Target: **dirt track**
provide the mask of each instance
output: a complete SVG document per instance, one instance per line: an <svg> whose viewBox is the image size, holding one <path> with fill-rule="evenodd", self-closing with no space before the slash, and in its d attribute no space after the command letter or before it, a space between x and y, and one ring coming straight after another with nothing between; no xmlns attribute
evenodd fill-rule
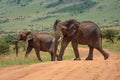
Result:
<svg viewBox="0 0 120 80"><path fill-rule="evenodd" d="M47 62L36 64L25 66L19 66L21 65L9 67L4 68L0 68L0 80L120 80L120 54L119 52L111 51L107 50L108 53L109 51L110 56L108 60L103 60L103 57L99 52L95 51L94 54L94 60L92 61L85 61L84 58L88 56L87 55L86 53L89 51L86 49L82 48L80 49L81 55L82 60L80 61L67 60L51 62Z"/></svg>

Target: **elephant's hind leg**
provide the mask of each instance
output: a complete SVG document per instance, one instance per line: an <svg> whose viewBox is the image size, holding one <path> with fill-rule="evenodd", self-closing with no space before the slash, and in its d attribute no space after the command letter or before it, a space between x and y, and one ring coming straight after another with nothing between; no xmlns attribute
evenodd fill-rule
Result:
<svg viewBox="0 0 120 80"><path fill-rule="evenodd" d="M105 52L102 48L95 48L100 52L101 52L104 57L105 61L107 58L108 60L109 54Z"/></svg>
<svg viewBox="0 0 120 80"><path fill-rule="evenodd" d="M85 59L88 60L93 60L93 52L94 48L93 47L88 45L89 47L89 53L87 58Z"/></svg>

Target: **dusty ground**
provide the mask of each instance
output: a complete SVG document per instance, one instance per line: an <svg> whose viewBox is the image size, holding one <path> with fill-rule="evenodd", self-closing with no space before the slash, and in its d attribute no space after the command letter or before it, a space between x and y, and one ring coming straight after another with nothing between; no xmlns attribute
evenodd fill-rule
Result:
<svg viewBox="0 0 120 80"><path fill-rule="evenodd" d="M0 68L0 80L120 80L120 53L118 52L107 50L108 53L109 51L110 56L108 60L103 60L103 56L97 51L94 52L94 60L92 61L86 61L84 60L87 55L88 50L84 48L82 48L78 50L81 52L81 56L82 60L80 61L67 60L51 62L47 62L36 64L24 66L19 65L15 66L7 67L4 68Z"/></svg>

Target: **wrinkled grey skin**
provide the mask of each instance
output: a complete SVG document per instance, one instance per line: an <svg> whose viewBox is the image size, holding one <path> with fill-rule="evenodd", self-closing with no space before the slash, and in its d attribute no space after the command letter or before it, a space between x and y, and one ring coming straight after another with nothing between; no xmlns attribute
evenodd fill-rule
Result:
<svg viewBox="0 0 120 80"><path fill-rule="evenodd" d="M49 52L51 56L51 61L55 61L55 57L57 56L56 53L57 49L56 51L55 44L55 39L51 34L47 33L39 33L41 34L37 33L24 31L25 32L20 32L20 33L17 37L15 41L16 55L17 57L18 55L18 42L21 40L29 42L28 43L27 49L26 52L25 57L27 57L29 53L30 53L33 48L34 48L35 51L37 56L38 60L42 61L39 53L41 51Z"/></svg>
<svg viewBox="0 0 120 80"><path fill-rule="evenodd" d="M71 19L72 20L68 20L63 22L59 20L56 20L54 24L55 36L55 40L56 42L55 42L57 45L57 41L58 41L61 36L63 37L61 45L60 53L58 57L58 60L62 60L64 54L64 50L65 50L69 42L71 42L74 52L75 56L75 59L73 60L80 60L80 58L78 48L78 44L87 45L88 45L89 49L89 53L87 58L85 59L88 60L93 60L93 50L96 49L103 55L105 60L109 57L109 54L105 52L102 48L102 36L100 28L93 22L89 21L79 22L77 20Z"/></svg>

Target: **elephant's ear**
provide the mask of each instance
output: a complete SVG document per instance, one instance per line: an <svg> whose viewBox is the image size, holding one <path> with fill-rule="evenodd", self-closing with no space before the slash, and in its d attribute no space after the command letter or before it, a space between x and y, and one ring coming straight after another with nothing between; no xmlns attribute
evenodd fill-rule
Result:
<svg viewBox="0 0 120 80"><path fill-rule="evenodd" d="M76 31L78 30L79 26L78 24L71 24L68 29L67 32L68 30L67 35L69 36L73 36Z"/></svg>
<svg viewBox="0 0 120 80"><path fill-rule="evenodd" d="M61 22L61 20L57 19L54 24L54 30L56 30L56 27L59 22Z"/></svg>
<svg viewBox="0 0 120 80"><path fill-rule="evenodd" d="M27 34L26 42L27 41L34 39L33 38L33 34L29 32L29 34Z"/></svg>

